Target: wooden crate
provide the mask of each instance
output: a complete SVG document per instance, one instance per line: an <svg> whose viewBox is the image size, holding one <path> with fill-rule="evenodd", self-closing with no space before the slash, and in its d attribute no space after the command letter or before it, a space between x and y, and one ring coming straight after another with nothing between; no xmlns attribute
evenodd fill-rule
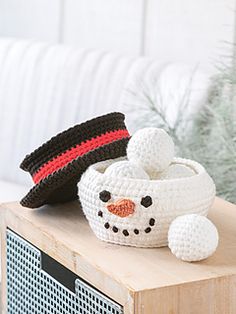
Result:
<svg viewBox="0 0 236 314"><path fill-rule="evenodd" d="M97 239L92 232L77 202L54 206L46 206L37 210L30 210L22 207L17 203L1 204L2 283L2 313L6 314L6 228L9 228L24 238L60 263L97 289L120 304L124 307L124 314L136 313L141 314L161 313L176 314L236 314L236 206L217 198L209 216L218 228L220 237L220 244L215 254L207 260L195 263L187 263L176 259L170 252L168 248L158 248L148 249L128 247L105 243Z"/></svg>

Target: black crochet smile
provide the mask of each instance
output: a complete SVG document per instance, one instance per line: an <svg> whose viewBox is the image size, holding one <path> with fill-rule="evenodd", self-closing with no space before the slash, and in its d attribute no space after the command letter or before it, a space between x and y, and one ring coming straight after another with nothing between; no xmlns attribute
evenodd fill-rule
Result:
<svg viewBox="0 0 236 314"><path fill-rule="evenodd" d="M116 225L111 226L109 222L105 222L104 224L104 228L106 229L110 229L111 230L115 233L121 232L125 237L129 236L130 234L131 233L135 233L133 234L138 235L140 232L140 230L136 228L131 231L129 231L126 229L120 229L115 226ZM145 229L144 228L144 232L148 234L149 233L152 231L152 228L155 224L155 220L154 218L150 218L149 222L149 226ZM102 218L103 217L103 213L100 209L100 211L98 211L98 216Z"/></svg>

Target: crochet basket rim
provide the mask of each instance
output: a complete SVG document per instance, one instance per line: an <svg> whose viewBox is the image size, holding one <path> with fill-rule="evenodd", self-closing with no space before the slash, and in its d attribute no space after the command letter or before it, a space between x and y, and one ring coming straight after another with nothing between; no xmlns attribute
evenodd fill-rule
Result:
<svg viewBox="0 0 236 314"><path fill-rule="evenodd" d="M193 160L178 157L174 157L174 158L171 164L180 164L186 166L187 166L192 169L195 173L194 175L187 177L168 179L142 179L123 177L116 177L116 180L120 182L134 182L144 184L146 181L146 183L150 183L155 185L160 184L162 184L179 183L183 182L186 183L186 180L191 181L192 181L196 178L197 179L201 176L207 174L208 176L208 174L204 167L199 163ZM120 158L105 160L107 161L101 161L94 164L89 167L88 171L90 171L94 174L95 174L101 178L104 176L108 177L109 175L102 172L101 169L105 170L108 166L117 161L127 160L127 158L123 157L118 157Z"/></svg>
<svg viewBox="0 0 236 314"><path fill-rule="evenodd" d="M143 247L157 247L166 246L168 242L167 236L170 223L179 215L191 214L194 213L202 215L207 215L215 196L215 186L213 181L202 165L195 161L181 158L175 158L173 162L191 166L198 174L189 177L159 180L130 178L114 176L104 173L107 166L116 161L125 159L119 157L115 160L109 160L91 165L82 176L79 185L79 195L83 211L93 231L99 239L107 242L130 246ZM111 203L124 199L132 200L136 206L133 214L126 217L118 217L109 211L106 204L101 200L99 196L102 190L107 190L111 195L110 201ZM142 207L141 199L146 196L152 197L152 204L147 208ZM155 220L155 224L150 226L150 218ZM148 230L147 234L145 228L149 225ZM138 234L133 231L138 229ZM116 228L115 232L113 229L114 225ZM128 231L125 235L123 231Z"/></svg>

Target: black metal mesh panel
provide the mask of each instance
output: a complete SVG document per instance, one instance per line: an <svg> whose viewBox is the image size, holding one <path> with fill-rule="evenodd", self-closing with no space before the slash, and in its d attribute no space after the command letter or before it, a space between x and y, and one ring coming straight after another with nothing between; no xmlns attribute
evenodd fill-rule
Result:
<svg viewBox="0 0 236 314"><path fill-rule="evenodd" d="M10 230L7 230L7 306L8 314L97 314L122 314L123 310L121 306L117 304L78 278L75 280L75 293L66 288L41 268L41 252L36 248Z"/></svg>

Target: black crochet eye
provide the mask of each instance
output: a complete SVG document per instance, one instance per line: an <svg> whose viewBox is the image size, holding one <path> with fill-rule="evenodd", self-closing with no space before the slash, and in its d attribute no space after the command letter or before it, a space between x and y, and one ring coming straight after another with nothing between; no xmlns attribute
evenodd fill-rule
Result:
<svg viewBox="0 0 236 314"><path fill-rule="evenodd" d="M141 201L141 205L147 208L148 207L152 205L152 198L150 196L146 196L142 198Z"/></svg>
<svg viewBox="0 0 236 314"><path fill-rule="evenodd" d="M99 198L104 202L106 202L110 200L111 198L111 193L109 191L103 190L103 191L99 193Z"/></svg>

